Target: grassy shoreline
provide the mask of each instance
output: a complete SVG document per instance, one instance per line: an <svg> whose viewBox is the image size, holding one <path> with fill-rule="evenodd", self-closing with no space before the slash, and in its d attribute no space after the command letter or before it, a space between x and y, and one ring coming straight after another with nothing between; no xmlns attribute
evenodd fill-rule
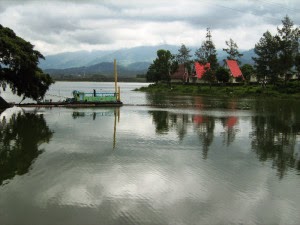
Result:
<svg viewBox="0 0 300 225"><path fill-rule="evenodd" d="M171 94L182 95L208 96L217 97L256 97L291 98L295 98L300 99L300 82L292 82L285 85L267 85L265 88L260 85L236 85L232 86L218 85L210 86L206 84L171 84L171 86L162 83L156 84L151 84L147 87L142 87L134 90L139 91L151 93Z"/></svg>

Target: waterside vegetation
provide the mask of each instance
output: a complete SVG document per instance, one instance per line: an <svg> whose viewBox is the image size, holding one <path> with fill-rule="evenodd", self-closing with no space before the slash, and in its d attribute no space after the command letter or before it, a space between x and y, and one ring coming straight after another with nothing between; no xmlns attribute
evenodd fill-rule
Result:
<svg viewBox="0 0 300 225"><path fill-rule="evenodd" d="M176 94L177 95L187 95L204 96L227 97L245 97L249 98L264 97L295 98L300 99L300 81L295 81L293 82L289 82L286 84L280 84L272 85L270 84L265 86L254 84L256 85L232 85L216 84L211 86L207 84L182 84L178 83L174 84L161 83L155 84L151 84L147 87L142 87L134 91L138 91L161 94L170 95Z"/></svg>

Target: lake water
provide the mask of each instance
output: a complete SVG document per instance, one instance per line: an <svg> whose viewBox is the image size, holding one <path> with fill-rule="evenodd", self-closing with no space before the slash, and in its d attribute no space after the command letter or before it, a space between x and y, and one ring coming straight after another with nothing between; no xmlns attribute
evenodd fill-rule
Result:
<svg viewBox="0 0 300 225"><path fill-rule="evenodd" d="M132 91L132 89L146 84L120 83L122 100L126 105L119 108L54 108L50 109L12 108L5 111L0 115L0 224L117 224L159 224L163 225L202 224L300 224L300 101L294 100L238 99L221 99L204 97L170 96L155 95ZM58 82L50 88L48 98L59 101L64 96L70 97L73 89L88 91L93 89L106 91L114 85L111 83L102 83ZM20 100L9 93L1 93L3 97L9 101ZM152 107L145 104L160 104L165 107ZM187 107L182 105L196 105L196 107Z"/></svg>

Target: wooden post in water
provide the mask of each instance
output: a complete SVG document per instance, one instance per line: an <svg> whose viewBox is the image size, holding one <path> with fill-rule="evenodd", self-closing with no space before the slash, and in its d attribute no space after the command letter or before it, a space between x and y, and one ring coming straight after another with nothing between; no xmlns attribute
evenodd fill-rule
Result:
<svg viewBox="0 0 300 225"><path fill-rule="evenodd" d="M118 96L117 81L117 66L116 59L114 59L114 72L115 86L115 92L117 99L118 101L118 97L117 96Z"/></svg>

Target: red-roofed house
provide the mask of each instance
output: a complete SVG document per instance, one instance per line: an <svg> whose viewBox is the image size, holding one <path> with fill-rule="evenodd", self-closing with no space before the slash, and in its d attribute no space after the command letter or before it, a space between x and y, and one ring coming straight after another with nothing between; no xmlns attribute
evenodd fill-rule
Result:
<svg viewBox="0 0 300 225"><path fill-rule="evenodd" d="M197 79L202 79L205 72L210 69L210 63L206 63L205 65L198 63L200 62L196 62L194 63L195 71Z"/></svg>
<svg viewBox="0 0 300 225"><path fill-rule="evenodd" d="M227 68L230 70L230 73L233 78L236 78L232 80L234 81L232 82L237 82L236 80L237 78L241 78L243 81L244 79L243 75L236 60L225 60Z"/></svg>
<svg viewBox="0 0 300 225"><path fill-rule="evenodd" d="M177 81L188 82L189 74L188 76L188 71L184 64L180 64L179 63L178 68L174 73L170 75L171 79L171 81Z"/></svg>

